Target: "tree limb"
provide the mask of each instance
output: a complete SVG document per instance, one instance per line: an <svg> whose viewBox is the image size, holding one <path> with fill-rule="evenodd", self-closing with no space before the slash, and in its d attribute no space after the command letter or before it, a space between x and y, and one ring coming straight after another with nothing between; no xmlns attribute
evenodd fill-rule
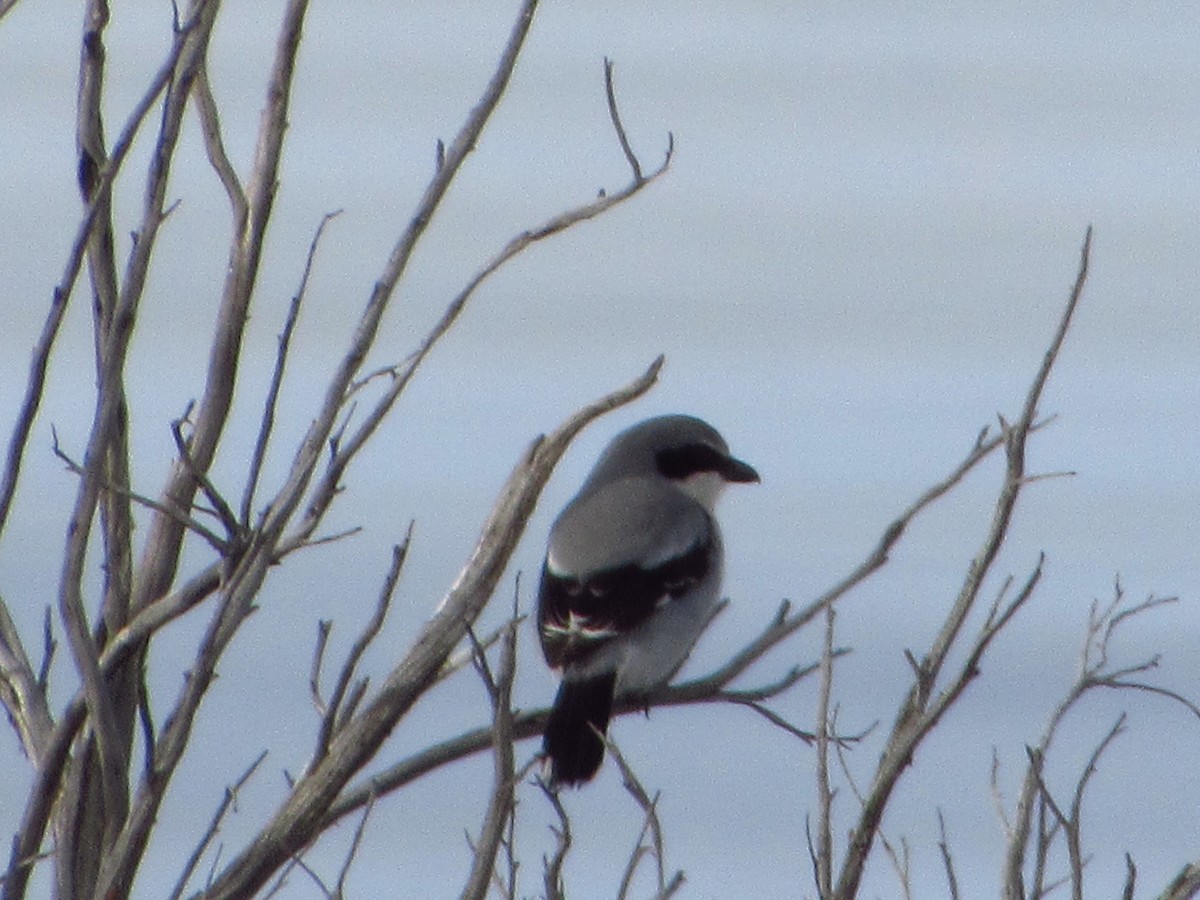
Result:
<svg viewBox="0 0 1200 900"><path fill-rule="evenodd" d="M285 803L247 849L228 865L204 896L208 900L246 896L259 888L276 868L319 833L325 813L350 778L368 762L396 724L424 692L492 594L547 479L571 440L593 419L641 396L655 382L662 361L659 357L639 379L576 413L550 435L535 442L506 483L468 562L401 662L388 675L377 694L332 738L327 756L300 780Z"/></svg>
<svg viewBox="0 0 1200 900"><path fill-rule="evenodd" d="M1011 427L1001 419L1001 436L1005 443L1006 471L994 508L992 521L981 548L969 565L963 585L940 630L919 665L919 670L897 717L858 822L851 835L833 896L845 900L856 896L865 864L890 795L920 742L975 675L977 661L995 635L1030 595L1041 573L1040 560L1021 597L1011 605L1002 620L983 630L969 657L969 661L952 685L933 703L934 690L943 665L977 599L978 594L1005 539L1018 496L1025 483L1025 447L1028 434L1034 427L1038 402L1060 350L1086 283L1092 234L1090 225L1084 238L1077 275L1055 333L1027 393L1019 420Z"/></svg>

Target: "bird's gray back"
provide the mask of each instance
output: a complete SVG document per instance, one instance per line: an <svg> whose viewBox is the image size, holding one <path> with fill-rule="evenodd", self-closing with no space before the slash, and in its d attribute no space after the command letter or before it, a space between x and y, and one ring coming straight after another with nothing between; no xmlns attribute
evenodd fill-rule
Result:
<svg viewBox="0 0 1200 900"><path fill-rule="evenodd" d="M548 551L548 564L555 572L579 576L633 564L648 570L685 553L697 545L714 539L715 523L700 504L670 483L654 477L629 477L611 481L581 493L564 510L551 530Z"/></svg>

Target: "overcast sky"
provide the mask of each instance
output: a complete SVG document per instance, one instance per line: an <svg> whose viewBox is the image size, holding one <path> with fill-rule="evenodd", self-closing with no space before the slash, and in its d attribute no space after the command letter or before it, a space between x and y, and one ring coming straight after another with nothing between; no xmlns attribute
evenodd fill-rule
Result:
<svg viewBox="0 0 1200 900"><path fill-rule="evenodd" d="M762 486L731 491L723 506L730 608L701 643L687 671L697 674L756 632L784 596L804 603L848 573L900 510L956 464L983 425L1016 415L1068 294L1086 226L1095 225L1092 278L1041 409L1059 417L1031 442L1034 471L1078 473L1029 486L995 575L1025 577L1044 549L1047 574L960 704L916 756L884 825L889 838L908 838L917 898L946 896L936 838L936 808L944 810L966 897L995 897L1003 836L987 782L994 747L1010 805L1026 754L1072 677L1090 603L1110 599L1117 574L1131 597L1178 594L1180 602L1137 623L1116 650L1129 664L1161 651L1160 683L1199 698L1200 308L1195 289L1200 248L1200 9L1193 4L547 3L539 13L507 96L419 250L369 366L401 360L469 275L514 233L628 179L603 106L602 58L612 57L629 137L648 166L660 159L671 131L678 149L669 174L624 208L529 253L486 285L348 479L328 526L364 526L354 541L312 552L272 576L257 614L234 645L195 734L196 756L178 775L136 896L162 897L227 784L265 747L272 753L226 832L227 857L284 796L283 772L302 766L315 728L305 683L316 620L334 617L336 650L368 615L392 545L415 518L416 539L388 633L367 664L382 674L462 565L496 491L529 439L666 354L662 383L645 399L585 432L553 479L500 594L507 598L518 569L528 607L549 523L615 430L648 415L677 410L707 417L763 476ZM279 190L234 421L216 468L218 483L243 471L280 324L320 215L344 208L322 245L283 402L282 442L308 426L314 395L434 166L435 140L452 136L489 75L515 4L472 2L316 4L308 19ZM687 898L812 896L803 823L815 806L811 750L743 709L693 708L619 720L612 732L649 787L661 790L668 865L687 872ZM80 10L72 3L26 0L0 23L0 424L7 436L23 388L27 362L77 222L72 123ZM1090 894L1114 896L1132 852L1149 896L1198 853L1200 721L1156 697L1103 695L1079 708L1050 762L1051 785L1068 792L1086 756L1124 709L1129 725L1105 757L1085 802ZM155 494L173 454L168 424L199 393L228 234L226 203L190 120L170 193L182 202L165 227L130 365L136 487ZM1001 469L991 464L915 525L883 571L841 605L838 641L853 648L834 685L846 730L888 725L910 674L903 653L927 648L986 529ZM69 452L86 442L93 382L88 307L78 295L60 345L13 520L0 547L0 591L30 636L56 591L61 541L75 483L49 453L52 423ZM375 810L350 896L456 896L468 868L464 829L476 830L490 765L484 759L436 774ZM212 78L232 156L247 168L280 1L227 5L214 40ZM566 798L577 828L568 895L611 898L641 821L609 764L595 784ZM160 2L114 3L107 112L112 135L164 53L170 9ZM389 761L486 718L484 689L468 677L437 690L388 745ZM535 790L520 793L523 892L535 895L553 814ZM177 690L194 622L165 634L150 672L161 710ZM526 628L516 701L525 708L548 703L555 688ZM803 635L747 679L766 681L816 654L817 635ZM0 784L0 831L17 822L27 782L9 774ZM816 690L801 685L775 708L811 728ZM885 857L877 852L863 897L899 895ZM877 732L849 756L856 778L867 782L881 747ZM128 233L140 186L120 184L118 235ZM312 855L329 872L349 837L339 832ZM27 772L15 739L1 737L0 767ZM836 809L843 834L855 804L843 784ZM299 877L284 896L319 896Z"/></svg>

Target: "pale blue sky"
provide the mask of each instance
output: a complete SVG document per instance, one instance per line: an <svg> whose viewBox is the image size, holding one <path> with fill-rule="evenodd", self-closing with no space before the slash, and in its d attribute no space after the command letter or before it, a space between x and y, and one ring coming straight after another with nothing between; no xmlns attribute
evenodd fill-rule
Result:
<svg viewBox="0 0 1200 900"><path fill-rule="evenodd" d="M679 148L669 176L624 208L528 254L486 286L355 470L328 524L365 526L353 543L313 552L271 577L260 611L234 646L196 733L198 755L177 780L137 895L160 897L227 783L265 746L273 752L227 831L228 853L283 796L281 769L301 766L314 726L305 684L316 619L337 618L336 650L369 612L391 545L415 517L416 541L387 637L368 662L382 673L455 575L502 480L530 437L667 353L663 381L648 398L587 431L553 480L516 560L529 599L548 523L616 428L662 410L708 417L763 475L762 487L731 492L723 508L732 606L696 651L695 672L753 633L784 596L806 601L848 572L901 508L950 468L997 412L1014 417L1067 295L1086 225L1096 226L1092 280L1042 408L1060 419L1032 444L1033 468L1079 472L1029 488L996 575L1024 575L1042 549L1049 556L1044 584L902 782L885 830L909 837L917 898L944 896L934 808L944 809L967 898L995 896L1001 838L987 783L993 746L1010 802L1024 753L1071 677L1090 600L1107 598L1117 572L1131 595L1180 594L1183 602L1130 630L1127 661L1163 651L1162 682L1197 698L1200 580L1200 304L1195 296L1200 245L1200 9L1191 4L661 3L545 4L502 106L414 260L372 363L400 360L463 281L514 233L627 178L603 105L602 57L612 56L629 137L648 165L660 158L671 130ZM433 166L435 139L450 137L489 74L514 4L473 2L315 4L307 26L280 189L251 330L238 413L217 465L218 482L241 471L280 322L320 215L344 207L322 247L299 334L280 438L298 435L310 418L312 397ZM687 871L686 898L811 896L803 818L814 806L811 752L742 709L683 709L619 721L613 733L648 784L662 790L669 865ZM74 3L26 0L0 24L0 354L0 423L8 434L34 338L77 222L72 127L79 11ZM1106 757L1088 796L1089 888L1113 896L1131 851L1148 894L1197 853L1200 724L1154 698L1100 696L1081 709L1050 773L1063 787L1122 708L1130 726ZM167 423L202 389L203 347L225 261L226 203L190 125L171 190L182 202L165 229L131 365L137 487L153 494L173 452ZM889 719L909 672L901 651L927 646L985 529L999 468L990 466L916 525L882 573L841 607L839 640L854 647L835 688L846 728ZM63 337L12 526L0 551L0 591L32 635L57 584L57 548L75 484L49 454L52 422L69 450L86 440L92 369L87 306L79 296ZM463 829L476 829L488 767L480 761L435 776L376 809L351 895L455 896L467 871ZM279 1L228 6L216 37L212 75L232 153L246 167ZM610 897L641 820L609 766L596 784L567 798L577 829L569 896ZM159 2L116 3L109 37L111 132L160 58L169 9ZM389 759L483 719L483 688L466 680L440 689L395 735ZM547 805L531 790L520 795L524 892L536 893L538 860L551 846ZM152 668L161 710L178 686L191 622L168 633ZM544 705L554 692L528 630L517 703ZM755 673L765 680L815 652L810 634ZM815 691L803 686L777 704L783 715L810 725ZM899 895L884 857L878 854L863 897ZM22 782L0 783L0 831L19 816ZM880 749L876 739L852 756L864 781ZM0 738L4 770L20 771L16 741ZM345 834L312 854L329 871ZM139 186L125 181L119 206L128 220ZM317 896L300 878L285 896Z"/></svg>

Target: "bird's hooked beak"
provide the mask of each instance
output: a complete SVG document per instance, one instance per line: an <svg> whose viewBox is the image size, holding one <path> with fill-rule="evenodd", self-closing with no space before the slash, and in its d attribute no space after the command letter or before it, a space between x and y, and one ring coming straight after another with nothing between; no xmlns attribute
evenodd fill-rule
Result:
<svg viewBox="0 0 1200 900"><path fill-rule="evenodd" d="M747 463L733 457L728 457L723 466L720 473L726 481L736 483L759 483L761 479L757 471Z"/></svg>

